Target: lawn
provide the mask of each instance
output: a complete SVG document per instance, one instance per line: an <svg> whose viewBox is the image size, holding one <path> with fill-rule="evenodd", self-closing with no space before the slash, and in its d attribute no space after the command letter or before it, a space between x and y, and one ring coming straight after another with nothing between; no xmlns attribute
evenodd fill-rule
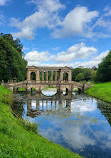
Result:
<svg viewBox="0 0 111 158"><path fill-rule="evenodd" d="M92 87L86 90L85 93L87 94L95 97L105 101L111 103L111 82L108 82L104 83L98 83L94 84L94 87Z"/></svg>
<svg viewBox="0 0 111 158"><path fill-rule="evenodd" d="M35 124L33 125L27 122L25 122L14 117L12 113L11 109L9 105L11 105L13 96L12 95L12 94L8 89L1 86L0 87L0 157L3 158L77 158L81 157L79 155L69 151L70 150L65 149L59 145L56 144L49 141L41 136L37 134L37 128Z"/></svg>

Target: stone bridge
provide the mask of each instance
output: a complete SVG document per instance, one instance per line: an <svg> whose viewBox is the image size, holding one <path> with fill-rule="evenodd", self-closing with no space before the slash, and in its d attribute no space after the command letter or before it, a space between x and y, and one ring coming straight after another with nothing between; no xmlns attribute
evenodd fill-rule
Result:
<svg viewBox="0 0 111 158"><path fill-rule="evenodd" d="M69 67L40 67L31 66L27 67L27 80L19 82L13 81L9 81L8 83L4 83L2 80L2 85L8 88L12 91L17 91L19 87L22 87L26 89L26 91L32 91L32 88L35 88L36 92L40 92L43 88L50 87L54 87L58 90L56 91L61 91L66 90L66 92L75 90L74 89L74 88L78 88L81 91L83 91L89 87L89 86L90 85L81 83L73 81L72 80L72 69Z"/></svg>

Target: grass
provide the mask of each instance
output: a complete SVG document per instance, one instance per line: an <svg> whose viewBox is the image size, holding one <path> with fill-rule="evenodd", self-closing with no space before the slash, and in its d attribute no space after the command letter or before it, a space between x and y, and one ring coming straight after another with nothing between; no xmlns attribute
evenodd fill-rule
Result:
<svg viewBox="0 0 111 158"><path fill-rule="evenodd" d="M41 136L37 134L37 126L28 122L21 121L13 116L12 112L9 105L11 105L12 101L12 93L7 89L1 86L0 87L0 157L3 158L77 158L81 157L77 154L73 153L66 149L65 149L59 145L53 143L49 141Z"/></svg>
<svg viewBox="0 0 111 158"><path fill-rule="evenodd" d="M94 84L94 87L92 87L86 90L85 93L89 95L93 96L104 101L111 103L111 82L108 82L104 83L100 83Z"/></svg>
<svg viewBox="0 0 111 158"><path fill-rule="evenodd" d="M18 90L18 92L25 92L27 90L25 88L21 87L19 87Z"/></svg>
<svg viewBox="0 0 111 158"><path fill-rule="evenodd" d="M32 88L32 92L35 91L37 90L34 88Z"/></svg>
<svg viewBox="0 0 111 158"><path fill-rule="evenodd" d="M49 90L50 92L50 90L54 91L58 90L54 87L52 87L54 86L46 87L41 90L45 91Z"/></svg>

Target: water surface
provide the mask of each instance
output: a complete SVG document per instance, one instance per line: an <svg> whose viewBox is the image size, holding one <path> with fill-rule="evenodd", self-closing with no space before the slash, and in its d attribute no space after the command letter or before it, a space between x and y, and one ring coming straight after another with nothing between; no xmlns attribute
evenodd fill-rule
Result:
<svg viewBox="0 0 111 158"><path fill-rule="evenodd" d="M111 121L111 105L99 100L90 97L82 94L60 94L62 93L51 96L46 96L43 94L15 94L16 98L16 102L14 104L12 108L13 110L18 116L28 120L31 122L36 122L38 129L39 134L45 137L51 141L61 145L66 148L83 156L89 158L111 158L111 125L110 127ZM48 90L47 95L50 95Z"/></svg>

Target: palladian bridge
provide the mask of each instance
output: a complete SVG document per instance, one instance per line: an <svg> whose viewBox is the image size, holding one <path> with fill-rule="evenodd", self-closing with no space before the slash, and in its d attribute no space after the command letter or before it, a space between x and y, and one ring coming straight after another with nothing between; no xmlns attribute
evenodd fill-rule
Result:
<svg viewBox="0 0 111 158"><path fill-rule="evenodd" d="M54 87L58 90L56 91L61 91L66 90L66 92L75 90L73 89L78 87L79 91L83 91L89 87L88 83L81 83L73 81L72 80L72 70L71 68L66 66L64 67L48 67L32 66L28 66L27 69L27 80L19 82L13 81L8 81L8 83L4 83L2 80L2 85L8 88L12 91L17 91L19 87L22 87L26 89L26 91L32 91L33 88L35 88L36 92L40 92L43 88L50 87ZM90 86L92 86L91 84Z"/></svg>

